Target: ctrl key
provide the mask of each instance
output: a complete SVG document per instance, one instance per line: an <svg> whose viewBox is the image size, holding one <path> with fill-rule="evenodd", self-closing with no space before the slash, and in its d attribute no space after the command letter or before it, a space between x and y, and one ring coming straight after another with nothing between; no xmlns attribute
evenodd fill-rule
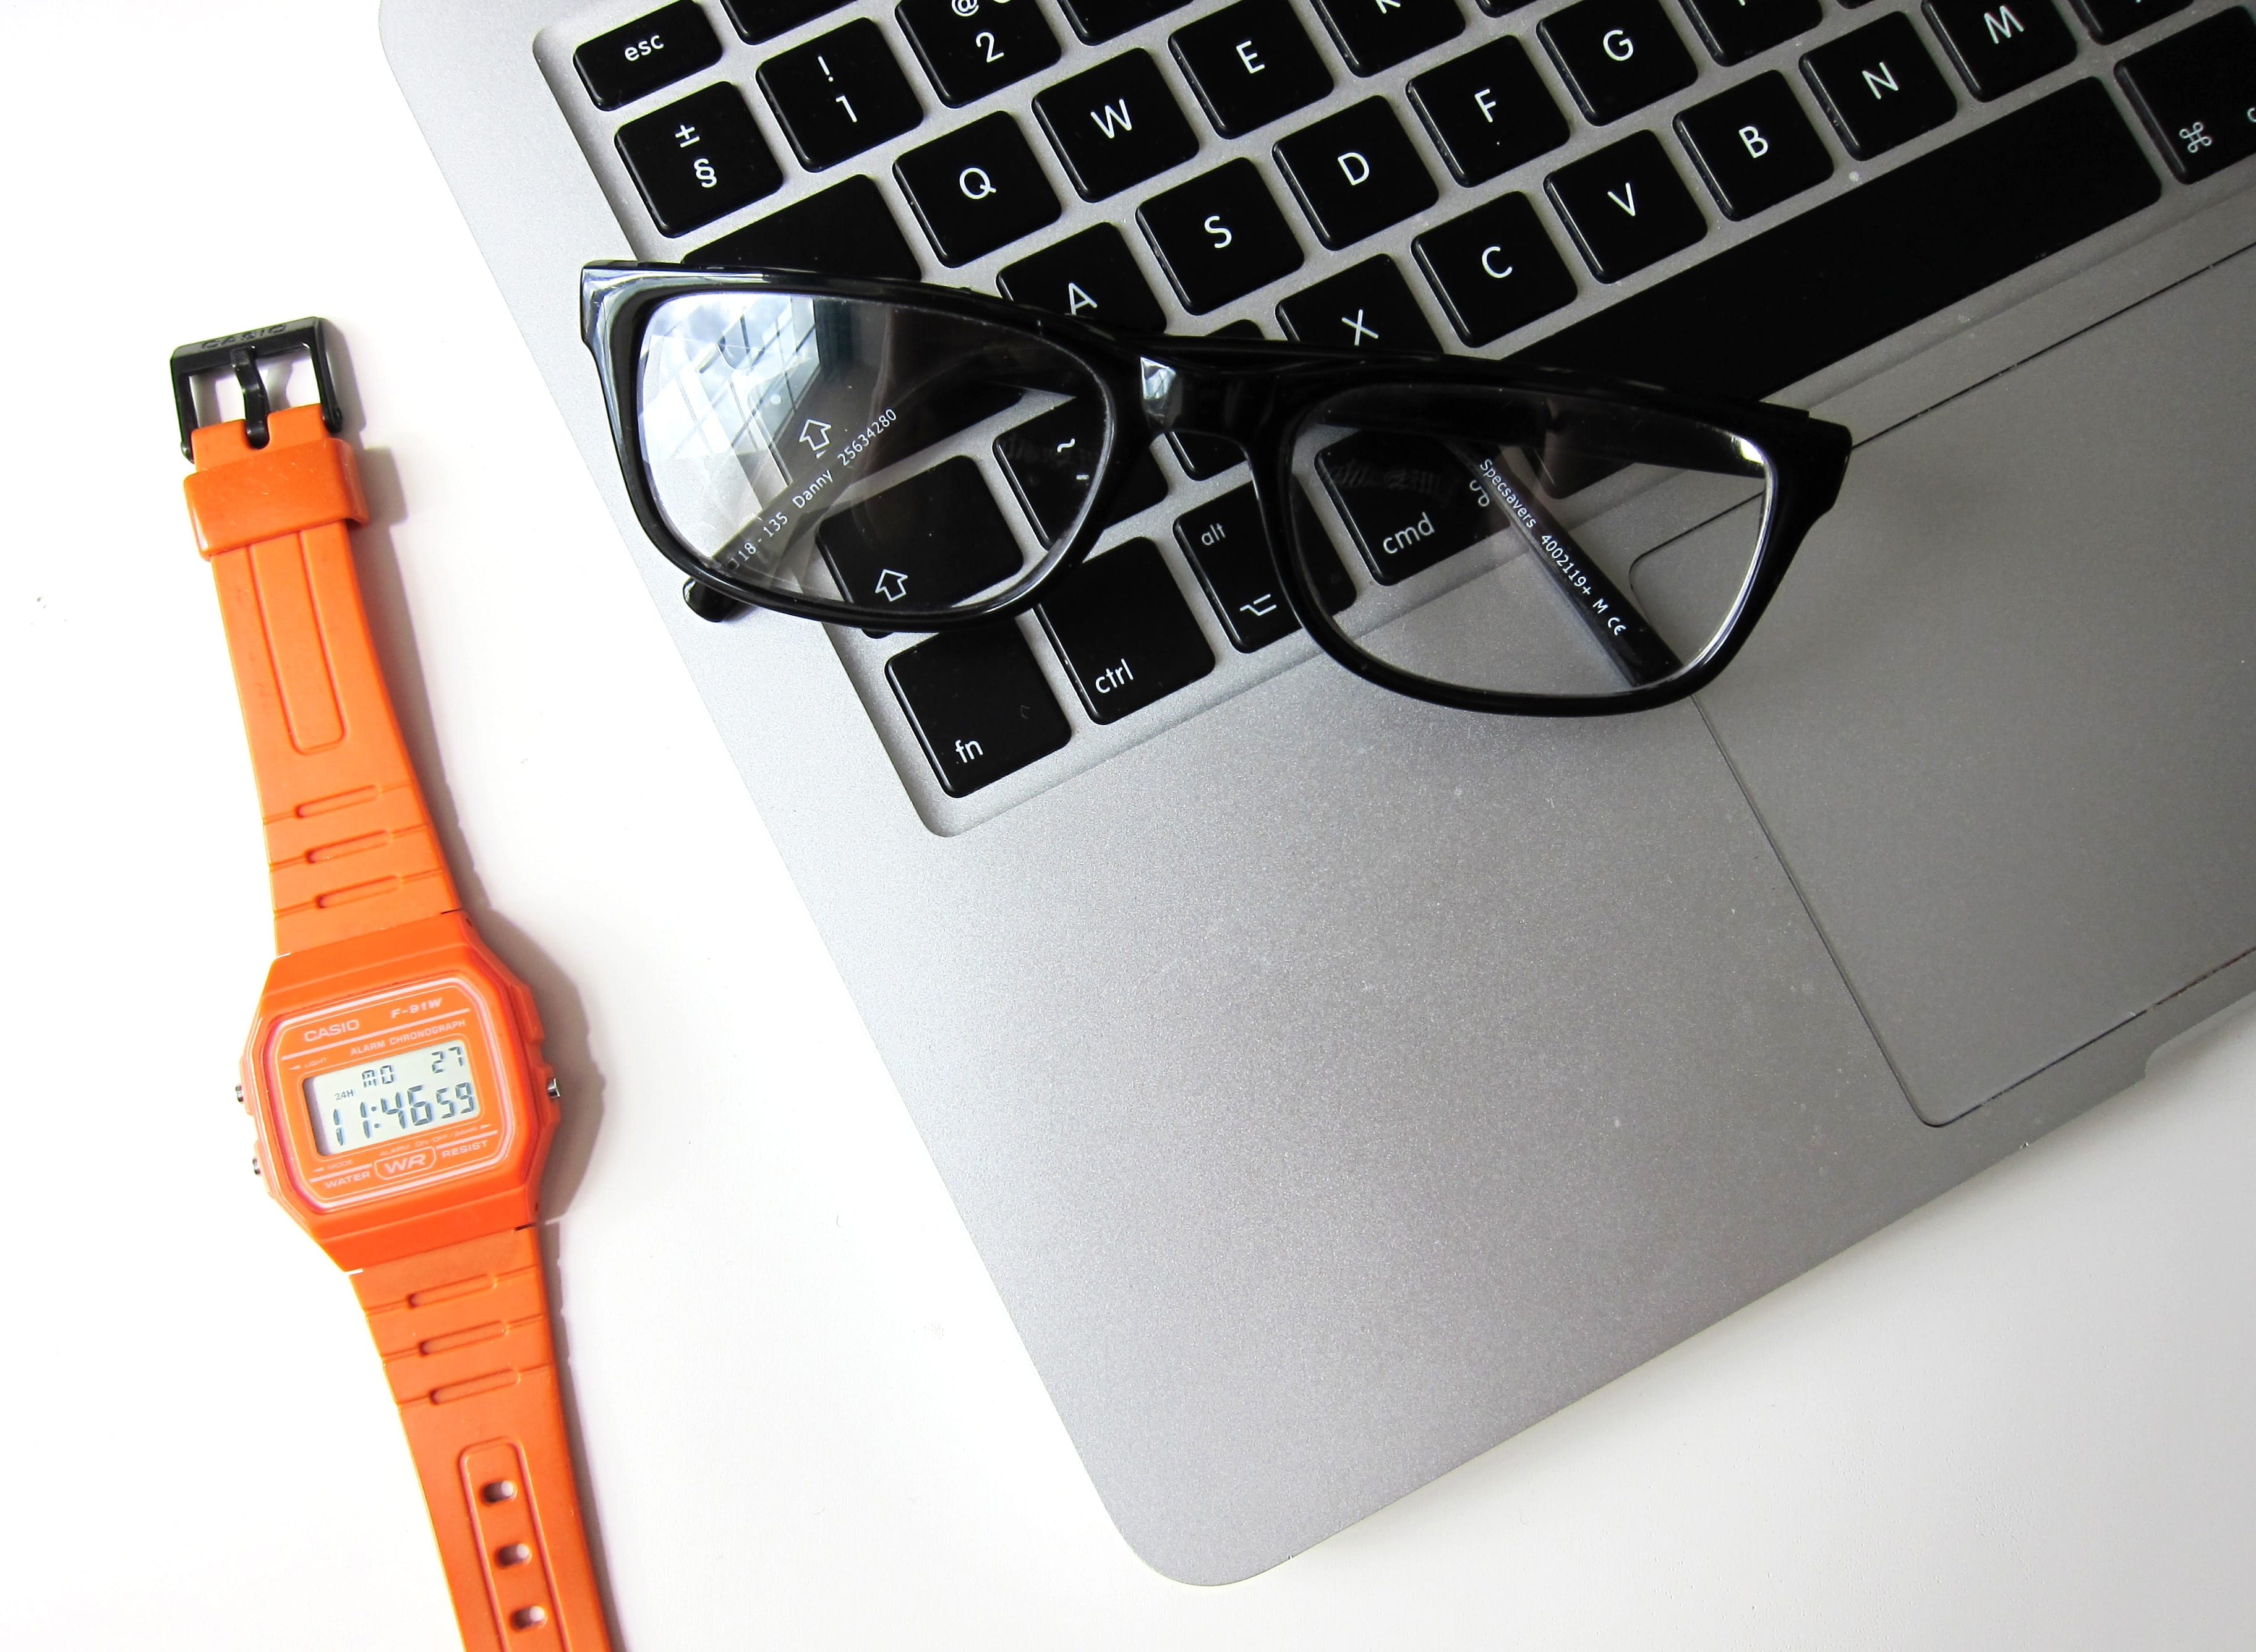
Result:
<svg viewBox="0 0 2256 1652"><path fill-rule="evenodd" d="M886 664L886 676L944 790L952 797L965 797L1065 746L1069 728L1015 622L1006 618L964 630L941 633L893 657Z"/></svg>

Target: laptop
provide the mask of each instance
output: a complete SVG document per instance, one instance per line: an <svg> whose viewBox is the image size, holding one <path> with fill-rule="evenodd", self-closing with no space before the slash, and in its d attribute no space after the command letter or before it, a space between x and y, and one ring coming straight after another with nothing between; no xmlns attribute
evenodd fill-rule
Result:
<svg viewBox="0 0 2256 1652"><path fill-rule="evenodd" d="M2133 1080L2157 1046L2256 990L2256 12L2211 0L1051 0L386 1L384 44L413 111L1112 1518L1153 1568L1201 1584L1255 1574L1513 1434L1841 1250ZM1065 736L964 782L920 735L909 635L882 637L688 600L627 507L575 304L582 264L621 257L916 277L1134 327L1475 351L1784 401L1848 425L1858 440L1847 482L1741 657L1696 700L1633 716L1547 722L1448 711L1362 684L1217 583L1200 552L1246 472L1212 443L1159 443L1105 542L1165 563L1151 624L1196 637L1211 664L1115 716L1029 616L1016 622ZM1214 218L1256 242L1220 278L1194 239Z"/></svg>

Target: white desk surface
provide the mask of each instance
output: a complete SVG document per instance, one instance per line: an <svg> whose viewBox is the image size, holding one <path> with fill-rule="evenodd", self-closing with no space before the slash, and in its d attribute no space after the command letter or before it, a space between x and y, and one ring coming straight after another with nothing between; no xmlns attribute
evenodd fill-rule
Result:
<svg viewBox="0 0 2256 1652"><path fill-rule="evenodd" d="M2231 1020L2133 1091L1667 1356L1266 1576L1210 1591L1160 1578L1112 1531L568 440L378 53L372 3L0 6L6 221L5 552L0 559L0 839L14 872L0 948L9 1144L0 1157L0 1643L11 1648L443 1648L456 1642L410 1462L349 1286L254 1180L233 1064L271 949L257 812L208 575L187 540L165 357L181 341L318 312L346 339L377 524L358 537L362 574L410 741L476 919L542 997L569 1112L547 1182L584 1473L622 1648L2243 1647L2256 1642L2256 1016ZM741 875L727 886L676 870L669 846L733 844Z"/></svg>

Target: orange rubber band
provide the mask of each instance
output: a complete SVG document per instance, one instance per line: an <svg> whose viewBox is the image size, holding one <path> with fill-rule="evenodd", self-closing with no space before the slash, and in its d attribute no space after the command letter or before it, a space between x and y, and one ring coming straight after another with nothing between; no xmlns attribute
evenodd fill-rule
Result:
<svg viewBox="0 0 2256 1652"><path fill-rule="evenodd" d="M328 434L316 405L275 412L266 447L251 448L241 420L193 432L197 471L184 484L199 548L213 565L260 798L272 889L278 952L291 953L453 910L460 906L397 725L366 622L345 525L368 519L350 446Z"/></svg>

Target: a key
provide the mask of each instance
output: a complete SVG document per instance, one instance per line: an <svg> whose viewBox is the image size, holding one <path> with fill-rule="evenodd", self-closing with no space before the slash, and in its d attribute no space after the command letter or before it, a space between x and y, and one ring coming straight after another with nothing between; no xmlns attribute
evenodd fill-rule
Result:
<svg viewBox="0 0 2256 1652"><path fill-rule="evenodd" d="M1174 32L1169 46L1215 128L1224 137L1238 137L1318 100L1331 89L1331 75L1286 0L1238 0L1236 4Z"/></svg>
<svg viewBox="0 0 2256 1652"><path fill-rule="evenodd" d="M779 188L782 174L736 87L722 81L620 127L617 146L657 227L669 237L685 235Z"/></svg>
<svg viewBox="0 0 2256 1652"><path fill-rule="evenodd" d="M1370 76L1461 34L1465 22L1454 0L1315 0L1317 10L1351 71L1358 76Z"/></svg>
<svg viewBox="0 0 2256 1652"><path fill-rule="evenodd" d="M1569 124L1548 94L1518 39L1502 37L1408 81L1409 96L1456 180L1468 186L1482 183L1566 142Z"/></svg>
<svg viewBox="0 0 2256 1652"><path fill-rule="evenodd" d="M1491 535L1500 524L1494 506L1473 474L1438 444L1423 438L1362 431L1319 452L1315 468L1374 580L1384 586L1399 583Z"/></svg>
<svg viewBox="0 0 2256 1652"><path fill-rule="evenodd" d="M1402 275L1391 259L1380 254L1279 302L1276 313L1287 336L1300 342L1371 349L1438 351L1439 344Z"/></svg>
<svg viewBox="0 0 2256 1652"><path fill-rule="evenodd" d="M1103 408L1092 398L1074 398L1001 434L993 444L994 453L1035 533L1046 547L1054 546L1075 524L1090 491L1103 437ZM1107 503L1102 525L1110 526L1156 504L1166 496L1166 480L1147 446L1137 454L1117 493Z"/></svg>
<svg viewBox="0 0 2256 1652"><path fill-rule="evenodd" d="M1003 268L998 274L998 286L1006 299L1059 313L1137 331L1159 332L1165 328L1165 314L1134 262L1122 233L1111 224L1098 224L1047 250Z"/></svg>
<svg viewBox="0 0 2256 1652"><path fill-rule="evenodd" d="M1977 99L1989 102L2069 64L2076 55L2075 39L2050 0L1925 0L1924 11L1950 58Z"/></svg>
<svg viewBox="0 0 2256 1652"><path fill-rule="evenodd" d="M1149 53L1137 48L1045 89L1033 100L1035 115L1084 200L1099 200L1188 160L1197 151L1197 139Z"/></svg>
<svg viewBox="0 0 2256 1652"><path fill-rule="evenodd" d="M1388 102L1373 96L1277 142L1272 152L1325 246L1342 248L1431 207L1438 198L1437 188Z"/></svg>
<svg viewBox="0 0 2256 1652"><path fill-rule="evenodd" d="M1604 124L1619 118L1693 82L1696 73L1692 59L1655 0L1579 0L1543 19L1536 31L1585 114L1593 123Z"/></svg>
<svg viewBox="0 0 2256 1652"><path fill-rule="evenodd" d="M1216 659L1155 543L1139 537L1092 559L1062 577L1035 610L1091 719L1101 725L1116 721L1209 674Z"/></svg>
<svg viewBox="0 0 2256 1652"><path fill-rule="evenodd" d="M1766 397L2154 203L2162 187L2144 151L2097 81L2085 78L1785 221L1533 345L1515 358L1630 377L1700 393Z"/></svg>
<svg viewBox="0 0 2256 1652"><path fill-rule="evenodd" d="M915 127L921 117L921 108L876 24L864 18L765 61L755 76L803 165L820 172Z"/></svg>
<svg viewBox="0 0 2256 1652"><path fill-rule="evenodd" d="M723 0L723 7L741 37L748 42L756 43L772 39L837 7L843 0Z"/></svg>
<svg viewBox="0 0 2256 1652"><path fill-rule="evenodd" d="M2123 60L2117 68L2118 78L2178 179L2190 184L2256 152L2256 20L2245 7L2221 12Z"/></svg>
<svg viewBox="0 0 2256 1652"><path fill-rule="evenodd" d="M1299 270L1305 256L1252 163L1238 158L1153 198L1137 210L1138 223L1161 260L1184 307L1194 314L1203 314Z"/></svg>
<svg viewBox="0 0 2256 1652"><path fill-rule="evenodd" d="M1413 251L1462 340L1469 346L1481 347L1573 301L1577 285L1525 194L1508 194L1420 235L1413 243Z"/></svg>
<svg viewBox="0 0 2256 1652"><path fill-rule="evenodd" d="M1174 533L1237 651L1254 652L1301 629L1281 589L1252 486L1245 484L1177 519ZM1355 589L1326 541L1311 540L1311 578L1327 610L1336 613L1352 604Z"/></svg>
<svg viewBox="0 0 2256 1652"><path fill-rule="evenodd" d="M2071 0L2094 39L2108 44L2125 38L2154 22L2184 10L2193 0Z"/></svg>
<svg viewBox="0 0 2256 1652"><path fill-rule="evenodd" d="M1698 241L1705 233L1705 220L1653 133L1640 131L1548 175L1546 189L1588 262L1602 281L1615 282Z"/></svg>
<svg viewBox="0 0 2256 1652"><path fill-rule="evenodd" d="M1678 133L1726 216L1736 221L1748 217L1823 181L1833 171L1833 160L1781 74L1771 70L1681 113L1674 122Z"/></svg>
<svg viewBox="0 0 2256 1652"><path fill-rule="evenodd" d="M1949 121L1956 102L1941 73L1924 50L1908 18L1896 12L1806 53L1801 60L1803 73L1852 156L1867 159Z"/></svg>
<svg viewBox="0 0 2256 1652"><path fill-rule="evenodd" d="M941 633L890 658L885 675L942 787L951 796L962 798L1064 747L1069 740L1069 727L1015 621L1005 618L969 629Z"/></svg>
<svg viewBox="0 0 2256 1652"><path fill-rule="evenodd" d="M1031 1L973 0L967 11L962 0L900 0L895 17L944 104L962 107L1059 61L1061 49L1041 13Z"/></svg>
<svg viewBox="0 0 2256 1652"><path fill-rule="evenodd" d="M694 0L680 0L589 40L575 52L573 61L589 95L600 109L615 109L710 66L719 60L722 48L717 36Z"/></svg>
<svg viewBox="0 0 2256 1652"><path fill-rule="evenodd" d="M716 239L683 260L695 267L795 269L826 274L913 280L920 274L920 263L874 180L857 175Z"/></svg>
<svg viewBox="0 0 2256 1652"><path fill-rule="evenodd" d="M1822 16L1820 0L1684 0L1685 9L1711 54L1720 65L1735 65L1817 25Z"/></svg>
<svg viewBox="0 0 2256 1652"><path fill-rule="evenodd" d="M901 155L894 163L894 175L944 264L957 267L1056 221L1061 205L1012 116L998 111Z"/></svg>
<svg viewBox="0 0 2256 1652"><path fill-rule="evenodd" d="M831 513L816 530L817 544L845 601L871 605L912 603L913 612L928 612L960 602L1017 574L1024 563L1021 551L974 460L961 456L944 461L849 508Z"/></svg>
<svg viewBox="0 0 2256 1652"><path fill-rule="evenodd" d="M1071 25L1082 41L1094 46L1179 8L1186 0L1060 0Z"/></svg>

